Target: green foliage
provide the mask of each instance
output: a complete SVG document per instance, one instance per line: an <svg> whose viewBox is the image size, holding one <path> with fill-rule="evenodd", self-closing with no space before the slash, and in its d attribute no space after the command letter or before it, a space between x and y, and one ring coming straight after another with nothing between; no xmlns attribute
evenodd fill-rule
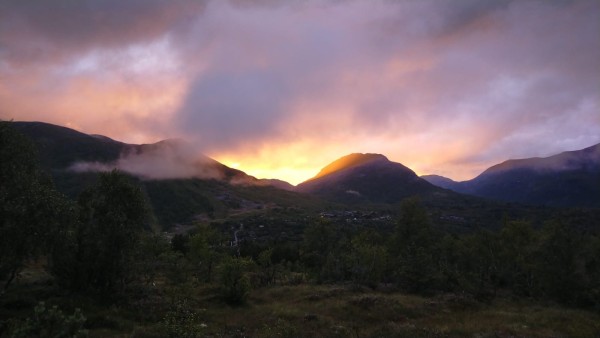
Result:
<svg viewBox="0 0 600 338"><path fill-rule="evenodd" d="M190 237L189 244L189 250L188 257L195 270L198 279L208 282L212 281L215 268L223 255L222 248L223 236L214 228L206 224L202 224L197 226L195 234Z"/></svg>
<svg viewBox="0 0 600 338"><path fill-rule="evenodd" d="M583 246L582 254L584 258L584 268L585 274L583 282L585 286L583 290L583 305L593 306L598 311L600 311L600 237L594 236L589 239L584 247Z"/></svg>
<svg viewBox="0 0 600 338"><path fill-rule="evenodd" d="M40 171L37 161L37 155L33 143L11 127L10 123L0 121L0 280L5 280L3 293L20 270L27 259L33 259L46 252L52 247L54 236L58 228L65 226L73 219L73 208L62 195L56 192L50 179Z"/></svg>
<svg viewBox="0 0 600 338"><path fill-rule="evenodd" d="M193 338L201 336L203 329L206 325L200 322L200 319L198 314L188 300L185 299L176 301L167 313L161 323L169 337L176 338Z"/></svg>
<svg viewBox="0 0 600 338"><path fill-rule="evenodd" d="M228 257L219 265L218 270L219 283L221 290L222 297L229 303L234 304L240 304L245 302L251 290L251 284L247 273L254 267L254 263L251 259L247 258Z"/></svg>
<svg viewBox="0 0 600 338"><path fill-rule="evenodd" d="M542 231L540 247L538 255L540 260L536 267L537 272L540 277L540 290L543 295L561 302L575 304L581 301L581 291L585 289L584 281L586 279L584 274L582 256L583 242L576 233L560 222L551 222L545 226Z"/></svg>
<svg viewBox="0 0 600 338"><path fill-rule="evenodd" d="M192 276L190 272L191 271L189 262L186 258L181 252L169 250L165 252L160 255L159 260L162 264L162 270L161 270L163 274L171 284L176 286L183 285L190 280Z"/></svg>
<svg viewBox="0 0 600 338"><path fill-rule="evenodd" d="M257 259L257 264L259 271L260 286L265 286L274 284L278 274L282 268L279 264L275 264L272 259L273 253L273 247L265 250L260 253Z"/></svg>
<svg viewBox="0 0 600 338"><path fill-rule="evenodd" d="M436 288L441 277L437 268L434 246L436 242L436 235L431 226L430 221L425 210L418 199L410 198L402 201L400 208L400 217L388 246L391 257L391 263L393 267L396 282L403 288L412 292L425 292Z"/></svg>
<svg viewBox="0 0 600 338"><path fill-rule="evenodd" d="M336 229L334 225L326 219L320 219L319 221L306 227L304 232L302 261L305 267L315 275L319 280L323 280L323 269L330 270L334 260L337 259L333 252L335 245L340 243L340 235L336 233Z"/></svg>
<svg viewBox="0 0 600 338"><path fill-rule="evenodd" d="M513 295L555 300L564 304L594 306L600 306L600 271L599 262L600 245L597 236L582 237L577 231L561 222L551 222L543 230L535 230L529 222L504 220L505 225L498 233L483 229L474 233L459 235L442 235L433 228L426 211L416 199L407 199L401 203L399 219L395 228L385 242L381 230L374 231L364 227L341 227L325 220L307 227L305 231L301 261L317 282L351 282L372 287L392 282L396 286L411 293L465 292L481 300L489 301L497 295L498 290L510 291Z"/></svg>
<svg viewBox="0 0 600 338"><path fill-rule="evenodd" d="M176 234L172 237L171 241L171 245L173 250L179 252L184 255L188 254L189 248L190 236L187 234Z"/></svg>
<svg viewBox="0 0 600 338"><path fill-rule="evenodd" d="M383 244L383 238L376 232L372 230L362 232L355 236L351 241L351 248L350 257L352 278L355 283L375 287L379 282L383 281L385 276L388 262L388 254L387 249Z"/></svg>
<svg viewBox="0 0 600 338"><path fill-rule="evenodd" d="M488 299L495 296L498 284L499 254L501 249L501 245L496 234L486 230L482 230L470 235L465 236L458 240L457 247L459 278L459 288L476 296L482 299Z"/></svg>
<svg viewBox="0 0 600 338"><path fill-rule="evenodd" d="M499 276L501 283L510 287L517 294L528 296L532 295L536 286L537 280L536 275L534 270L536 262L536 252L538 239L537 234L533 229L529 223L521 221L514 221L508 223L500 232L501 249L498 253L499 270Z"/></svg>
<svg viewBox="0 0 600 338"><path fill-rule="evenodd" d="M168 240L165 235L152 233L143 233L134 253L135 270L137 275L141 278L146 285L154 284L160 272L165 270L167 262L163 258L165 254L171 251L171 248Z"/></svg>
<svg viewBox="0 0 600 338"><path fill-rule="evenodd" d="M126 176L116 171L101 174L96 185L84 191L78 200L79 210L79 222L73 227L66 230L63 234L64 238L60 245L55 248L52 255L52 271L64 285L72 289L87 291L93 290L106 294L122 289L132 276L134 261L135 248L139 243L140 237L147 214L144 198L139 188L130 182Z"/></svg>
<svg viewBox="0 0 600 338"><path fill-rule="evenodd" d="M80 309L76 309L72 315L66 315L56 306L48 308L44 302L40 302L34 309L34 314L21 323L11 332L10 336L15 338L22 337L57 338L87 337L87 330L82 329L86 319Z"/></svg>
<svg viewBox="0 0 600 338"><path fill-rule="evenodd" d="M154 211L163 226L171 225L175 223L188 222L198 213L203 212L212 216L215 210L211 202L205 195L207 189L211 188L211 183L196 179L184 180L179 179L177 180L153 180L144 182L144 187L149 197Z"/></svg>

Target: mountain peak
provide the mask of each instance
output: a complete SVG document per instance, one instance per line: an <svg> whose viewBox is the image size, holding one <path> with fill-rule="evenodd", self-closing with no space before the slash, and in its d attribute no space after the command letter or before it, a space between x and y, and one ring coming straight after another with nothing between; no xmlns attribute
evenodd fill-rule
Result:
<svg viewBox="0 0 600 338"><path fill-rule="evenodd" d="M313 179L319 178L339 171L354 167L373 162L377 161L390 162L384 155L372 153L353 153L342 157L323 168Z"/></svg>
<svg viewBox="0 0 600 338"><path fill-rule="evenodd" d="M438 192L440 189L421 179L410 169L399 163L389 161L384 155L368 153L354 153L336 160L322 169L317 176L296 186L296 191L317 195L323 198L339 202L355 203L368 201L374 203L395 203L407 197Z"/></svg>

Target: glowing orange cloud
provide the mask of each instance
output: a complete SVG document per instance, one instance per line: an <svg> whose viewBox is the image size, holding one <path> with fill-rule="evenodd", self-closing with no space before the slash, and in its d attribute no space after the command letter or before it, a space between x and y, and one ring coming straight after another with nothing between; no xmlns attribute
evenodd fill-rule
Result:
<svg viewBox="0 0 600 338"><path fill-rule="evenodd" d="M138 52L131 55L122 55L118 58L110 54L97 56L93 54L76 62L69 62L59 67L60 71L53 67L40 67L28 72L16 71L7 75L5 81L0 82L0 99L2 99L2 118L11 119L43 121L67 126L88 133L103 134L126 142L137 143L158 141L171 135L173 130L168 129L169 121L180 103L186 89L187 79L179 76L177 71L165 71L147 64L151 62ZM165 55L162 59L153 61L164 65L169 62ZM108 65L106 59L113 60Z"/></svg>

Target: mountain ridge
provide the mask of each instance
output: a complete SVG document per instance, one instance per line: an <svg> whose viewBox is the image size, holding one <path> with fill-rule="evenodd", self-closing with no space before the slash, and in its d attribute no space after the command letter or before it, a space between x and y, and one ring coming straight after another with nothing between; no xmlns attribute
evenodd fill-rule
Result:
<svg viewBox="0 0 600 338"><path fill-rule="evenodd" d="M296 191L312 194L324 198L340 202L353 203L365 202L370 203L395 203L404 198L422 194L427 194L435 192L441 192L441 189L420 178L409 168L399 163L390 161L384 155L369 153L365 154L353 153L335 160L326 166L314 177L296 186Z"/></svg>
<svg viewBox="0 0 600 338"><path fill-rule="evenodd" d="M508 160L492 166L485 170L473 179L459 182L437 175L425 175L421 177L443 188L466 194L508 202L567 207L571 206L600 207L600 143L580 150L567 151L551 156Z"/></svg>
<svg viewBox="0 0 600 338"><path fill-rule="evenodd" d="M371 153L352 153L342 157L332 162L321 169L317 175L309 179L310 180L326 176L340 170L344 169L344 170L374 161L388 161L387 157L381 154Z"/></svg>
<svg viewBox="0 0 600 338"><path fill-rule="evenodd" d="M510 159L490 167L478 176L509 170L523 168L550 171L548 170L560 171L590 166L600 167L600 143L578 150L566 151L553 155L545 157L536 157L516 159Z"/></svg>
<svg viewBox="0 0 600 338"><path fill-rule="evenodd" d="M130 144L112 139L106 136L97 134L86 134L70 128L42 122L23 122L15 121L10 124L18 130L34 140L38 146L42 165L51 170L72 170L74 165L80 163L101 164L97 166L81 166L80 171L104 171L109 170L111 166L118 168L119 160L126 156L147 155L145 156L172 154L173 157L180 158L191 155L192 151L184 149L184 141L177 139L167 139L147 144ZM285 187L289 190L289 183L280 180L268 179L258 179L240 170L229 167L203 154L193 153L194 158L189 163L193 165L205 166L210 170L217 171L220 175L211 178L218 178L238 184L276 185L280 187ZM154 177L146 177L134 171L124 170L143 179L151 179ZM189 177L183 175L179 177L166 177L167 179L188 178L193 178L194 174Z"/></svg>
<svg viewBox="0 0 600 338"><path fill-rule="evenodd" d="M284 181L273 179L259 179L203 155L189 161L187 152L177 153L179 140L168 139L151 144L128 144L100 135L90 135L65 127L39 122L11 122L12 125L34 140L40 150L41 161L61 182L68 181L68 186L73 188L71 195L78 193L77 185L82 185L81 178L93 176L81 175L76 179L67 172L75 163L100 164L96 169L109 170L110 166L129 165L128 169L136 175L135 168L148 167L155 169L172 159L184 158L192 168L192 174L181 177L144 175L144 172L136 171L141 180L185 179L216 179L231 185L269 187L308 194L336 202L353 203L395 203L404 198L414 196L448 195L453 192L506 202L513 202L536 205L600 207L600 143L580 150L562 152L551 156L508 160L490 167L472 180L457 182L442 176L426 175L420 178L409 168L378 153L354 153L338 158L322 168L318 174L295 187ZM153 152L158 152L156 159L150 166L123 158L125 153L143 156L136 160L147 160L144 156L151 156ZM196 172L198 167L206 168L205 172ZM95 171L84 167L82 171ZM181 170L190 169L185 166Z"/></svg>

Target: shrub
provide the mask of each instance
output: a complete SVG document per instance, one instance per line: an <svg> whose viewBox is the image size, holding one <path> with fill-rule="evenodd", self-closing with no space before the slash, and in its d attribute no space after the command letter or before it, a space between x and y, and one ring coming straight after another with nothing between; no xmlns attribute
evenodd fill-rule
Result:
<svg viewBox="0 0 600 338"><path fill-rule="evenodd" d="M222 262L218 269L220 286L222 295L227 302L233 304L240 304L245 302L251 289L251 284L247 274L253 265L254 265L252 260L247 258L228 258Z"/></svg>
<svg viewBox="0 0 600 338"><path fill-rule="evenodd" d="M169 337L184 338L190 337L191 338L200 336L200 333L205 324L199 323L198 315L190 305L186 299L177 301L167 313L163 319L162 324L166 332Z"/></svg>
<svg viewBox="0 0 600 338"><path fill-rule="evenodd" d="M75 337L87 337L87 331L82 329L86 319L80 310L76 308L72 315L67 316L56 306L48 308L44 302L40 302L34 309L34 314L16 327L10 336L13 337L45 337L52 338Z"/></svg>

